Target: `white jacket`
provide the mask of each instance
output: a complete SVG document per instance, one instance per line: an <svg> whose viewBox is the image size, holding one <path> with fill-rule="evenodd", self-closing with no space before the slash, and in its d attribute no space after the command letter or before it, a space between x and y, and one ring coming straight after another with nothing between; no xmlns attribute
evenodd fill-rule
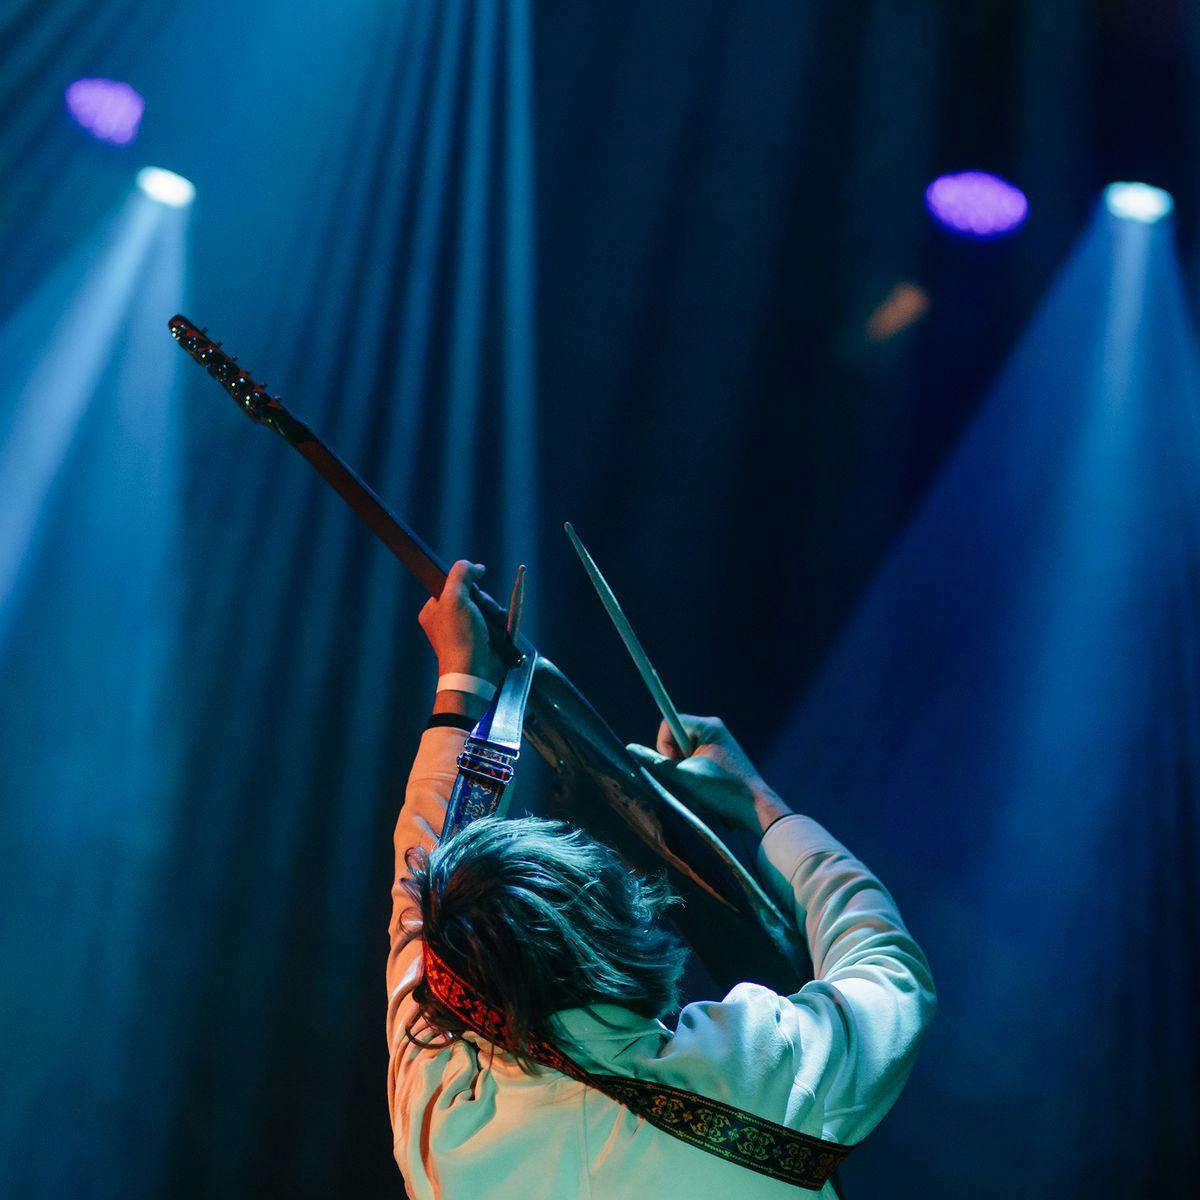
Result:
<svg viewBox="0 0 1200 1200"><path fill-rule="evenodd" d="M883 885L817 822L796 814L771 825L757 852L763 886L807 934L816 978L788 997L752 983L739 984L721 1001L691 1003L682 1009L674 1029L612 1004L564 1011L554 1018L558 1043L590 1072L635 1076L708 1096L812 1135L850 1145L862 1140L891 1108L909 1075L922 1032L935 1012L935 993L928 965ZM398 883L394 888L388 982L389 1095L396 1157L412 1200L434 1197L499 1200L629 1200L664 1197L692 1200L796 1200L798 1189L723 1160L660 1131L597 1091L554 1072L526 1076L508 1054L469 1033L443 1050L419 1049L403 1033L416 1008L410 992L421 975L420 938L402 947L401 917L412 905ZM395 832L397 876L404 876L404 854L412 845L432 846L440 831L465 733L436 727L423 735Z"/></svg>

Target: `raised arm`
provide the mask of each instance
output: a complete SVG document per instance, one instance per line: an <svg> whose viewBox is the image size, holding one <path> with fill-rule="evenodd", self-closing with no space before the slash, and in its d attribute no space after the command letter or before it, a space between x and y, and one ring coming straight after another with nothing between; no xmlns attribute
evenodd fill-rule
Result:
<svg viewBox="0 0 1200 1200"><path fill-rule="evenodd" d="M420 967L420 925L403 884L408 875L406 856L415 846L431 851L440 836L448 802L457 774L456 760L466 738L466 730L446 725L425 730L414 762L394 834L395 865L387 979L388 996L387 1029L392 1075L388 1096L393 1095L404 1025L406 1001L417 980ZM441 596L429 600L420 612L420 623L436 655L439 677L451 673L469 674L498 684L504 667L489 646L482 616L469 597L470 586L483 574L483 567L460 560L452 566ZM487 705L480 697L465 692L449 690L436 692L433 713L458 715L467 723L477 720Z"/></svg>
<svg viewBox="0 0 1200 1200"><path fill-rule="evenodd" d="M880 881L819 823L790 809L763 780L720 720L684 717L685 728L699 744L692 757L683 758L665 728L659 731L658 753L633 746L630 750L676 795L700 814L717 814L759 835L758 867L765 886L807 936L816 978L786 998L751 984L737 988L720 1004L689 1005L684 1011L669 1053L683 1073L712 1069L716 1059L742 1103L766 1116L848 1144L862 1139L895 1102L912 1067L919 1042L936 1009L935 990L926 958L904 925L894 900ZM746 1046L756 1048L747 1062Z"/></svg>

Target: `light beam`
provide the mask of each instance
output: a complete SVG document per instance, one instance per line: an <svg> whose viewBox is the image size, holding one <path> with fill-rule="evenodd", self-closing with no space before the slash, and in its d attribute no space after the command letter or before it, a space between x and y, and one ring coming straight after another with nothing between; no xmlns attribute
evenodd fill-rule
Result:
<svg viewBox="0 0 1200 1200"><path fill-rule="evenodd" d="M20 578L36 548L39 520L52 494L55 482L106 369L120 356L115 339L144 280L152 252L167 225L168 210L135 191L108 227L83 247L31 297L0 332L0 355L7 364L0 399L0 528L0 643L14 612Z"/></svg>

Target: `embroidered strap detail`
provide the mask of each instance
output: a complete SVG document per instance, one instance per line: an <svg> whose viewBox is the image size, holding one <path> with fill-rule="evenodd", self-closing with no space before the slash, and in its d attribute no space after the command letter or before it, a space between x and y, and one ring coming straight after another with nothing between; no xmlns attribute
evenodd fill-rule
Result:
<svg viewBox="0 0 1200 1200"><path fill-rule="evenodd" d="M549 1041L538 1039L530 1047L530 1058L606 1094L660 1130L730 1162L805 1189L820 1190L852 1147L805 1134L718 1101L666 1085L628 1077L590 1074ZM486 1002L426 944L424 948L424 976L433 996L479 1036L505 1047L503 1015Z"/></svg>
<svg viewBox="0 0 1200 1200"><path fill-rule="evenodd" d="M801 1188L820 1190L852 1148L800 1132L711 1098L645 1080L605 1075L591 1077L590 1082L661 1130L724 1159Z"/></svg>
<svg viewBox="0 0 1200 1200"><path fill-rule="evenodd" d="M503 681L490 706L474 725L457 760L459 772L450 798L441 837L445 840L479 818L495 815L506 790L513 779L522 744L524 714L539 656L531 650L507 671Z"/></svg>
<svg viewBox="0 0 1200 1200"><path fill-rule="evenodd" d="M508 755L478 742L471 736L467 741L457 760L459 771L449 800L442 833L443 838L449 838L477 819L494 815L498 809L505 790L513 776L516 755Z"/></svg>

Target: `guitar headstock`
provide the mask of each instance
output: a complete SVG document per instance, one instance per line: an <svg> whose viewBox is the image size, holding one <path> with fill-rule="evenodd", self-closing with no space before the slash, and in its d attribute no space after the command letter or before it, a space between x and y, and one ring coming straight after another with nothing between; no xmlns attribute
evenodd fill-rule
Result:
<svg viewBox="0 0 1200 1200"><path fill-rule="evenodd" d="M256 423L274 425L273 414L266 412L269 406L278 409L278 401L272 399L265 389L255 381L249 373L237 365L236 356L229 356L220 348L221 344L208 338L206 329L197 328L183 315L177 314L167 322L172 335L185 351L224 387L242 411Z"/></svg>

